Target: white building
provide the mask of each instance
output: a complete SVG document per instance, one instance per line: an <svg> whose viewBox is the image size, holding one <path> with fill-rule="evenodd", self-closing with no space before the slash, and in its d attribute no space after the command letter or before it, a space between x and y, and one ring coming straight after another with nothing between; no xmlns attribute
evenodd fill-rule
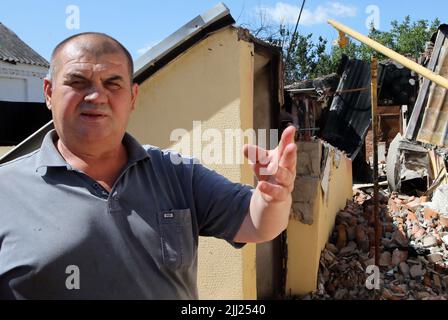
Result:
<svg viewBox="0 0 448 320"><path fill-rule="evenodd" d="M41 127L51 119L51 114L44 104L43 84L43 79L47 73L49 68L49 63L41 56L20 39L17 35L0 22L0 155L5 153L13 146L20 142Z"/></svg>
<svg viewBox="0 0 448 320"><path fill-rule="evenodd" d="M44 58L37 53L25 43L13 32L0 22L0 101L35 102L44 102L44 98L42 86L42 80L48 72L49 64Z"/></svg>

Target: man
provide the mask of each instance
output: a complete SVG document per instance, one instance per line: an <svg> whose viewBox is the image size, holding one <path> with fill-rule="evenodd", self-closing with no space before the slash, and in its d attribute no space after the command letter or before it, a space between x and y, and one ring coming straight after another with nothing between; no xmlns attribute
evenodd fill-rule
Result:
<svg viewBox="0 0 448 320"><path fill-rule="evenodd" d="M294 128L285 129L277 149L269 151L250 145L245 146L245 156L255 155L253 169L260 181L255 189L234 183L194 162L171 160L179 156L151 146L142 146L125 131L137 96L138 86L132 82L133 66L130 54L118 41L104 34L84 32L62 41L53 51L49 77L43 81L46 103L52 112L55 129L47 134L40 149L0 167L0 297L14 299L82 299L197 299L196 279L198 235L213 236L227 240L238 248L245 243L268 241L280 234L287 226L291 203L291 194L295 177L296 147L293 140ZM261 175L261 169L270 170L273 175Z"/></svg>

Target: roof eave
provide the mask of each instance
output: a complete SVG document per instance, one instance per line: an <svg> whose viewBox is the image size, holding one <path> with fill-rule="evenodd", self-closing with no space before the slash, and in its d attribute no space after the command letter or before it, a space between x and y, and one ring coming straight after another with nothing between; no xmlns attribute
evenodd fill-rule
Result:
<svg viewBox="0 0 448 320"><path fill-rule="evenodd" d="M227 26L231 25L236 22L231 15L229 10L223 3L219 3L218 5L193 19L161 42L149 50L135 62L134 81L140 84L157 71L174 59L180 54L188 49L212 32Z"/></svg>

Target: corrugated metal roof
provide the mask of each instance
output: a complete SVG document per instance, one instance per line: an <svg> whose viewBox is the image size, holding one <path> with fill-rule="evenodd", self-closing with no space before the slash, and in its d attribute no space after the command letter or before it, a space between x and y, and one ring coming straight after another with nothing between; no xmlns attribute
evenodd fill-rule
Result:
<svg viewBox="0 0 448 320"><path fill-rule="evenodd" d="M135 61L135 66L134 79L137 83L141 83L151 75L206 36L206 35L223 27L233 24L235 21L232 17L228 8L223 3L219 3L218 5L193 19L161 42L150 49L142 56Z"/></svg>
<svg viewBox="0 0 448 320"><path fill-rule="evenodd" d="M442 147L448 146L448 100L447 89L433 83L432 83L429 90L427 102L425 107L421 125L417 135L417 139L418 141ZM448 42L446 36L440 51L437 64L435 70L436 73L448 79ZM423 92L418 94L424 94Z"/></svg>
<svg viewBox="0 0 448 320"><path fill-rule="evenodd" d="M49 64L45 59L36 52L24 42L13 32L0 22L0 59L7 62L16 63L20 63L40 66L48 68Z"/></svg>
<svg viewBox="0 0 448 320"><path fill-rule="evenodd" d="M326 87L335 89L336 87L339 82L339 76L337 73L333 73L327 75L310 80L305 80L293 83L289 85L285 86L285 90L289 92L298 92L297 90L309 89L314 88L321 88Z"/></svg>
<svg viewBox="0 0 448 320"><path fill-rule="evenodd" d="M345 151L352 160L354 159L361 148L371 122L370 67L370 63L359 60L348 60L346 64L334 98L331 105L326 123L322 133L323 139L339 149ZM378 79L382 79L383 74L382 72L383 68L380 64L378 67Z"/></svg>

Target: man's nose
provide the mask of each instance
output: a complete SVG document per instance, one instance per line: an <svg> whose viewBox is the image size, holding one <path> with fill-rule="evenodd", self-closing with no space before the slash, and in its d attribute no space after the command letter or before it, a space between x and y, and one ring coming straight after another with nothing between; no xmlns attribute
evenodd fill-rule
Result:
<svg viewBox="0 0 448 320"><path fill-rule="evenodd" d="M101 86L92 86L88 92L84 99L87 102L94 104L107 104L108 100L106 90Z"/></svg>

